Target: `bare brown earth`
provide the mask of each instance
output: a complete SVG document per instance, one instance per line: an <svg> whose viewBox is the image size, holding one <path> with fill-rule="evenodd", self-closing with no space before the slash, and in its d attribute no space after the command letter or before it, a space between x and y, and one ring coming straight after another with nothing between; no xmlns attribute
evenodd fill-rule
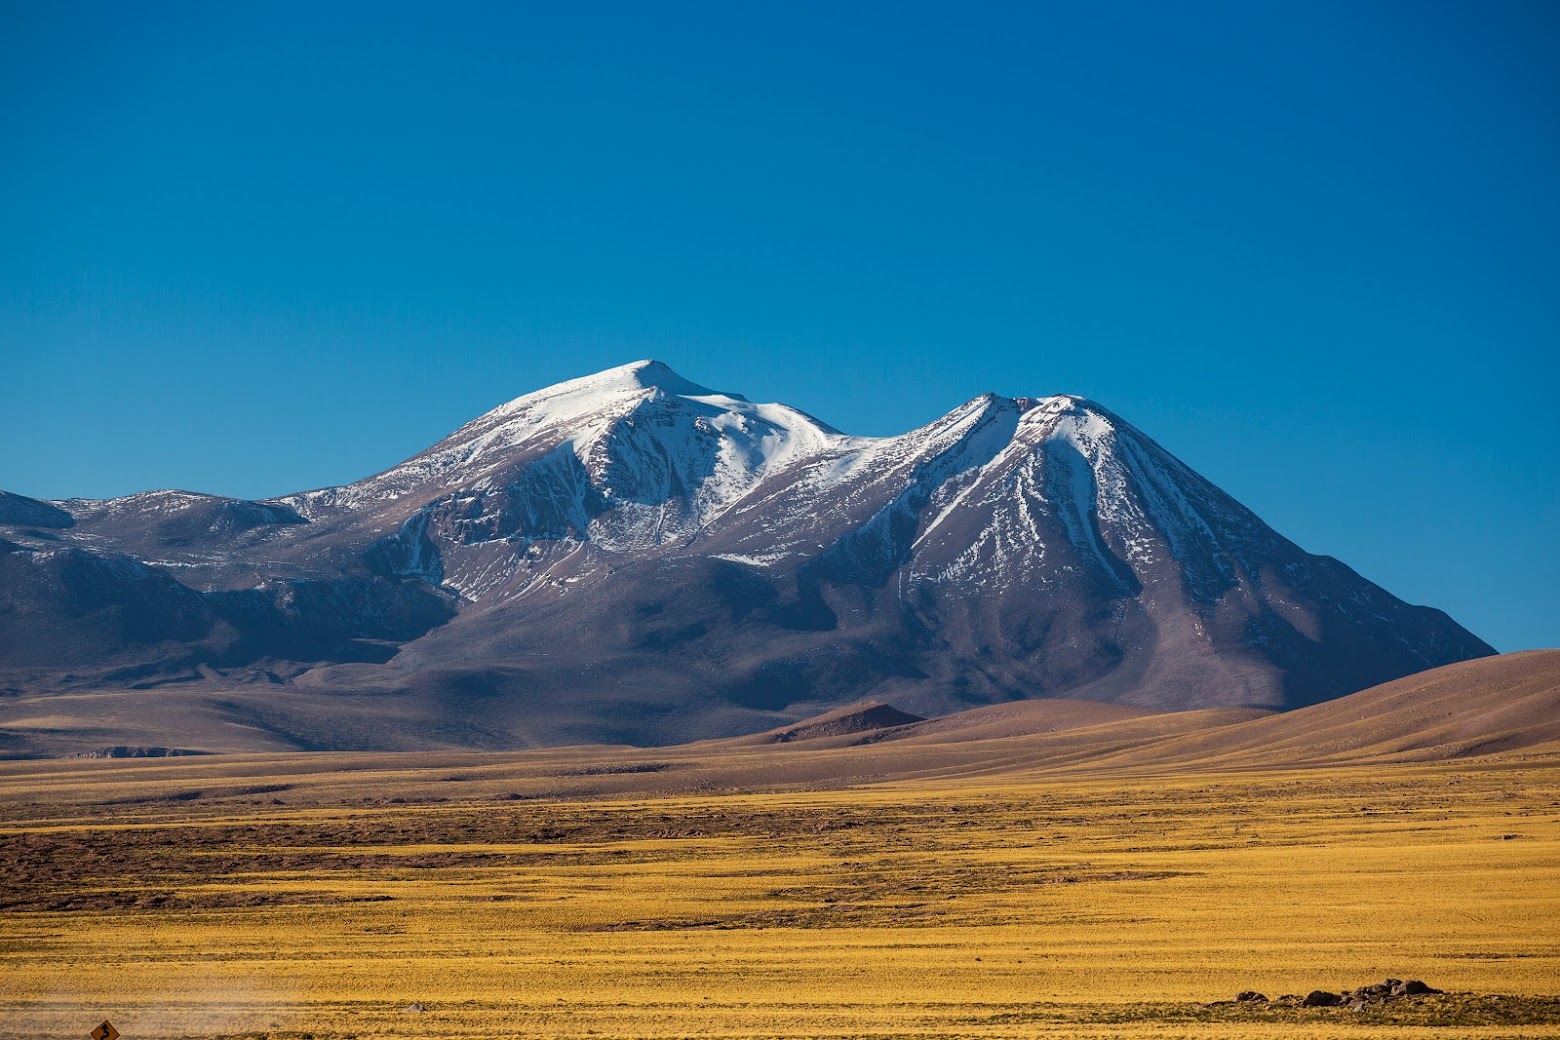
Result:
<svg viewBox="0 0 1560 1040"><path fill-rule="evenodd" d="M1338 700L1185 735L1156 746L1139 748L1126 758L1135 765L1216 761L1225 765L1302 764L1369 761L1427 761L1466 758L1545 745L1560 740L1560 650L1537 650L1460 663L1397 680Z"/></svg>

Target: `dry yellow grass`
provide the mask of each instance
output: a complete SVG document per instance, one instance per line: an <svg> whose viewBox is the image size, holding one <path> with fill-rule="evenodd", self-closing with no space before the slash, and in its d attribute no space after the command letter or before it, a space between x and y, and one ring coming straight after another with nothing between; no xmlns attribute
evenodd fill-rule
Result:
<svg viewBox="0 0 1560 1040"><path fill-rule="evenodd" d="M1540 750L1501 759L1234 772L1206 768L1127 776L1081 767L1054 774L981 770L970 749L908 779L822 790L717 791L748 776L742 751L552 752L529 756L268 756L157 761L0 764L0 1037L80 1036L106 1016L130 1039L185 1036L364 1037L1320 1037L1560 1036L1560 756ZM1505 1002L1427 1001L1383 1015L1330 1009L1253 1011L1207 1006L1248 988L1275 995L1374 982L1387 975L1422 978L1451 992L1529 997ZM850 785L842 760L888 769L861 749L787 750L787 785L821 774Z"/></svg>

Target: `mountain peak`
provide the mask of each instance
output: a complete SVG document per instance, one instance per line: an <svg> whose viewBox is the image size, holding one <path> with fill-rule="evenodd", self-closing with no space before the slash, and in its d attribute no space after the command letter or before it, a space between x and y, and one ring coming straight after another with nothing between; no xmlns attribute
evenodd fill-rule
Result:
<svg viewBox="0 0 1560 1040"><path fill-rule="evenodd" d="M533 401L589 393L630 393L657 388L673 393L702 396L715 392L684 378L662 362L651 359L644 359L560 382L522 395L511 401L510 405Z"/></svg>
<svg viewBox="0 0 1560 1040"><path fill-rule="evenodd" d="M744 402L748 399L738 394L723 393L684 378L663 362L652 359L644 359L561 382L517 397L474 420L465 429L481 428L520 414L564 419L601 410L628 407L657 391L673 396L703 398L714 397Z"/></svg>
<svg viewBox="0 0 1560 1040"><path fill-rule="evenodd" d="M962 410L990 406L994 404L1002 406L1014 405L1023 413L1042 407L1048 407L1053 411L1072 409L1110 415L1108 411L1093 401L1079 395L1063 393L1039 396L1029 395L1010 396L993 391L987 391L964 403Z"/></svg>
<svg viewBox="0 0 1560 1040"><path fill-rule="evenodd" d="M596 383L603 385L625 384L643 389L659 389L671 394L682 396L713 396L718 392L684 378L663 362L653 359L642 359L628 364L611 368L576 381ZM739 395L720 394L735 397Z"/></svg>

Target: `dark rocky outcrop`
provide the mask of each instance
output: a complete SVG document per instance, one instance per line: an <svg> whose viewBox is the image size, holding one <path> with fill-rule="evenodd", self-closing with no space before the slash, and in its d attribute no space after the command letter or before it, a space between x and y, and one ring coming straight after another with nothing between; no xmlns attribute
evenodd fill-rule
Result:
<svg viewBox="0 0 1560 1040"><path fill-rule="evenodd" d="M1235 1003L1252 1005L1268 1003L1313 1008L1328 1008L1345 1007L1357 1011L1376 1005L1386 1004L1403 997L1442 994L1441 990L1432 988L1422 981L1387 978L1381 982L1368 984L1339 992L1316 989L1302 997L1290 994L1283 995L1271 1002L1263 995L1255 991L1244 991L1236 996Z"/></svg>
<svg viewBox="0 0 1560 1040"><path fill-rule="evenodd" d="M1302 1006L1309 1007L1330 1007L1339 1005L1343 1003L1343 998L1334 992L1319 990L1313 990L1305 996L1301 1002Z"/></svg>

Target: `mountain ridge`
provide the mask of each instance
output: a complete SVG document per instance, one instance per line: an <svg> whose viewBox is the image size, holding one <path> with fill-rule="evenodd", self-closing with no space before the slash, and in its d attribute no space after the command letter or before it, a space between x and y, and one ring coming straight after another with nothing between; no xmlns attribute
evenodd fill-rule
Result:
<svg viewBox="0 0 1560 1040"><path fill-rule="evenodd" d="M977 396L920 428L890 437L853 437L795 408L710 389L647 359L522 395L485 412L410 459L356 482L256 502L167 490L102 501L0 498L0 611L17 623L0 636L0 686L28 694L192 683L231 705L240 724L292 727L304 741L313 709L288 714L299 691L419 705L415 717L467 719L492 747L595 739L661 743L766 729L859 700L888 700L920 716L1030 697L1077 697L1152 708L1295 707L1494 650L1434 609L1407 605L1331 558L1311 556L1117 414L1081 396Z"/></svg>

